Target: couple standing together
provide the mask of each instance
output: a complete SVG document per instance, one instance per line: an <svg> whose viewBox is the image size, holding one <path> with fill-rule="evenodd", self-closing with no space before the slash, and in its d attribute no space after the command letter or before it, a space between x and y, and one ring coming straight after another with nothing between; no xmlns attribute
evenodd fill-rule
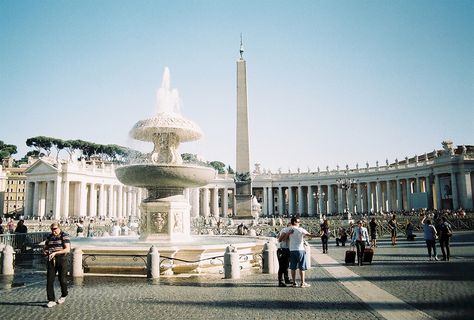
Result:
<svg viewBox="0 0 474 320"><path fill-rule="evenodd" d="M289 225L281 230L278 237L278 241L280 242L280 247L277 252L279 264L278 277L279 287L286 287L287 284L291 284L293 288L296 287L296 269L299 269L300 277L301 280L300 287L311 287L305 280L305 272L307 269L307 260L312 257L307 257L304 245L304 236L313 237L318 237L318 235L312 234L300 226L300 219L297 217L293 217ZM292 280L290 281L288 274L288 265L290 267Z"/></svg>

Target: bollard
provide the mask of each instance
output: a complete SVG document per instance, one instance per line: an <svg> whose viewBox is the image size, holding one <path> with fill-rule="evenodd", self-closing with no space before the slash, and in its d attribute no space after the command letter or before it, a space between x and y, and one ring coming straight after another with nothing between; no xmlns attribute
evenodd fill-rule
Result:
<svg viewBox="0 0 474 320"><path fill-rule="evenodd" d="M158 279L160 276L160 254L157 248L153 245L152 245L147 256L147 277L153 279Z"/></svg>
<svg viewBox="0 0 474 320"><path fill-rule="evenodd" d="M263 253L263 264L262 271L263 273L272 274L276 274L278 271L277 249L276 245L274 241L270 242L268 242L264 244Z"/></svg>
<svg viewBox="0 0 474 320"><path fill-rule="evenodd" d="M13 275L14 273L14 268L13 264L14 258L13 260L14 251L11 245L6 245L3 250L2 253L2 275Z"/></svg>
<svg viewBox="0 0 474 320"><path fill-rule="evenodd" d="M73 249L72 260L72 276L75 277L82 277L84 276L84 272L82 263L83 257L83 251L79 248L75 248Z"/></svg>
<svg viewBox="0 0 474 320"><path fill-rule="evenodd" d="M227 279L239 279L240 277L240 270L239 255L237 249L231 245L229 245L226 249L224 256L224 278Z"/></svg>

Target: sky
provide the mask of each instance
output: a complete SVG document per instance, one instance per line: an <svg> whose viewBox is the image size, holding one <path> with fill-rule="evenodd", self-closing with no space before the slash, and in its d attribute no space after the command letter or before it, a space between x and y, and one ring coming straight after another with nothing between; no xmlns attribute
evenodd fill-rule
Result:
<svg viewBox="0 0 474 320"><path fill-rule="evenodd" d="M242 32L247 72L251 168L256 162L265 170L302 171L340 167L390 162L439 149L443 140L452 140L455 145L474 145L474 1L406 0L377 1L255 0L224 1L216 0L144 1L93 0L50 1L0 0L0 140L18 147L18 159L31 149L24 144L27 138L41 135L64 139L80 139L102 144L116 144L150 152L153 146L129 139L128 132L136 122L153 116L156 110L156 93L161 84L164 67L170 67L171 86L179 91L182 115L198 124L204 133L202 140L180 144L179 151L197 154L209 161L221 161L235 169L236 155L236 62L239 57L240 37Z"/></svg>

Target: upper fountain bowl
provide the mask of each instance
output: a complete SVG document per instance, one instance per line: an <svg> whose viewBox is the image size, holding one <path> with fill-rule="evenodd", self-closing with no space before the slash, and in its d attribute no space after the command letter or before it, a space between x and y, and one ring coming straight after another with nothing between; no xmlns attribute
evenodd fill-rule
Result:
<svg viewBox="0 0 474 320"><path fill-rule="evenodd" d="M117 177L123 184L138 187L150 189L157 188L180 188L199 187L205 185L215 177L215 171L213 168L200 166L188 165L165 165L143 164L134 164L116 168L115 172Z"/></svg>
<svg viewBox="0 0 474 320"><path fill-rule="evenodd" d="M199 126L192 121L184 118L179 114L173 112L171 113L163 113L158 114L154 117L147 119L138 121L131 130L129 134L132 138L142 141L155 142L156 136L165 133L172 133L176 135L180 142L193 141L200 139L203 134Z"/></svg>

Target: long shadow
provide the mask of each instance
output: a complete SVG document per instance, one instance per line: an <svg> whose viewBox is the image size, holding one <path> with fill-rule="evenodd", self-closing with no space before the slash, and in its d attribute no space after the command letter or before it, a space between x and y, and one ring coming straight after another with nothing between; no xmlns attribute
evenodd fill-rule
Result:
<svg viewBox="0 0 474 320"><path fill-rule="evenodd" d="M26 306L37 307L42 307L46 308L45 302L43 301L36 301L10 302L4 302L0 301L0 307L1 305L10 306L23 306L28 307Z"/></svg>
<svg viewBox="0 0 474 320"><path fill-rule="evenodd" d="M443 301L441 296L440 299L434 302L406 302L420 310L430 310L442 311L449 318L449 314L464 315L469 315L474 309L474 304L472 304L472 297L464 297L456 301L457 310L452 310L452 301ZM360 302L318 301L297 301L297 310L347 310L352 311L363 310L367 310L366 306ZM236 309L236 301L232 300L226 301L222 300L204 301L184 301L180 300L164 301L154 298L136 302L140 304L155 304L164 306L177 304L205 308L223 308ZM295 310L295 304L287 299L271 299L271 297L267 300L238 300L238 307L248 309L283 310ZM391 303L375 302L370 305L377 310L406 310L406 303Z"/></svg>

